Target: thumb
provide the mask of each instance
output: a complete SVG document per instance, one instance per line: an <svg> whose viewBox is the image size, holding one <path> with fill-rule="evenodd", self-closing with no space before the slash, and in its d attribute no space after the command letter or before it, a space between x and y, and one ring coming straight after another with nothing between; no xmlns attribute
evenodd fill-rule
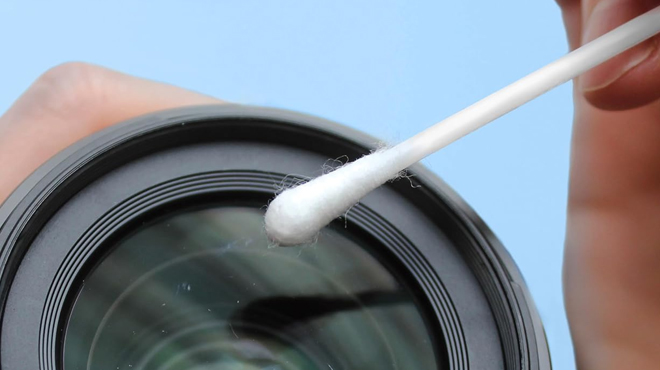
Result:
<svg viewBox="0 0 660 370"><path fill-rule="evenodd" d="M622 110L634 108L647 104L660 98L660 36L656 36L615 57L581 76L578 81L578 89L590 103L598 108L609 110ZM583 2L583 23L582 44L586 43L621 25L626 22L660 5L660 0L588 0Z"/></svg>

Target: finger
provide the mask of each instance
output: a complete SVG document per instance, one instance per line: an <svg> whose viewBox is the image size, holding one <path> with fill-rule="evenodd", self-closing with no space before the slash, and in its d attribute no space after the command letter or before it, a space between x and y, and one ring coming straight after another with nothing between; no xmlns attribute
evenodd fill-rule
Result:
<svg viewBox="0 0 660 370"><path fill-rule="evenodd" d="M570 50L573 50L580 46L582 37L582 7L581 0L556 0L562 11L562 15L567 35Z"/></svg>
<svg viewBox="0 0 660 370"><path fill-rule="evenodd" d="M606 111L589 104L584 96L579 93L575 96L576 117L573 134L569 199L564 266L566 307L576 351L578 369L632 368L639 369L654 369L658 362L656 342L650 340L660 329L660 317L656 314L660 299L660 271L657 267L660 263L658 244L660 229L656 226L660 221L660 114L660 100L634 109L618 111Z"/></svg>
<svg viewBox="0 0 660 370"><path fill-rule="evenodd" d="M54 68L43 74L16 102L0 119L0 203L26 177L45 161L61 150L84 137L113 124L141 115L160 110L183 106L222 103L217 99L168 85L138 78L97 66L81 63L67 63Z"/></svg>
<svg viewBox="0 0 660 370"><path fill-rule="evenodd" d="M589 90L589 85L608 79L607 73L615 73L617 68L626 67L635 55L634 49L578 78L575 84L575 119L571 160L571 170L564 270L567 313L575 346L577 366L582 369L627 368L653 368L648 364L657 364L656 348L649 348L649 338L660 329L656 311L648 308L657 307L659 273L656 267L659 255L656 241L660 239L660 229L652 226L660 220L660 211L657 206L660 193L660 129L660 102L653 92L655 73L647 68L655 62L650 59L628 69L611 84ZM579 45L652 8L658 0L643 2L637 0L582 0L579 10L581 27Z"/></svg>
<svg viewBox="0 0 660 370"><path fill-rule="evenodd" d="M652 339L660 330L660 320L657 309L660 303L660 250L657 245L660 238L660 206L660 100L643 107L625 111L609 112L597 109L585 102L583 97L576 97L576 123L574 127L569 202L564 260L566 307L580 370L625 368L644 369L656 368L659 360L657 342Z"/></svg>
<svg viewBox="0 0 660 370"><path fill-rule="evenodd" d="M591 104L599 108L609 110L621 110L635 108L652 102L660 98L660 54L659 50L660 36L656 36L630 49L582 75L578 80L579 90ZM660 0L582 0L582 44L588 42L634 18L660 5Z"/></svg>

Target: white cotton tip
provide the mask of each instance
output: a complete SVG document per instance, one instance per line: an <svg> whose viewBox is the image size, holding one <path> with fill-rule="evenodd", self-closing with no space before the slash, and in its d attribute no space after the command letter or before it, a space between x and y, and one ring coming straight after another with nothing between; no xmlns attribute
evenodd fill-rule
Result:
<svg viewBox="0 0 660 370"><path fill-rule="evenodd" d="M396 177L400 171L395 148L381 151L365 156L334 171L314 179L309 182L284 191L270 203L265 216L266 232L271 240L281 245L297 245L313 241L319 230L335 219L344 214L364 196L390 179Z"/></svg>

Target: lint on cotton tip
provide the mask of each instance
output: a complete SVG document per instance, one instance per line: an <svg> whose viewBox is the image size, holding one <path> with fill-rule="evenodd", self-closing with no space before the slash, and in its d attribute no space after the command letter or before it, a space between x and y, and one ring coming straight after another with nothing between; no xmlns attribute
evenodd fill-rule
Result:
<svg viewBox="0 0 660 370"><path fill-rule="evenodd" d="M265 216L266 232L271 240L280 245L291 245L302 244L313 240L319 230L343 214L367 194L394 177L406 168L453 142L543 94L660 32L660 7L657 7L600 37L438 123L392 148L372 153L329 173L281 193L270 203Z"/></svg>

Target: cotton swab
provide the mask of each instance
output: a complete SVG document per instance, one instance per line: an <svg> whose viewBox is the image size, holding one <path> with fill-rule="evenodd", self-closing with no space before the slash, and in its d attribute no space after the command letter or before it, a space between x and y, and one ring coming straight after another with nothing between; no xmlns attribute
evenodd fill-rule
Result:
<svg viewBox="0 0 660 370"><path fill-rule="evenodd" d="M396 176L404 169L462 137L611 58L660 32L660 6L602 36L451 116L394 147L365 156L334 171L283 192L270 203L265 216L266 231L270 239L279 245L295 245L311 241L321 228L343 214L368 193Z"/></svg>

